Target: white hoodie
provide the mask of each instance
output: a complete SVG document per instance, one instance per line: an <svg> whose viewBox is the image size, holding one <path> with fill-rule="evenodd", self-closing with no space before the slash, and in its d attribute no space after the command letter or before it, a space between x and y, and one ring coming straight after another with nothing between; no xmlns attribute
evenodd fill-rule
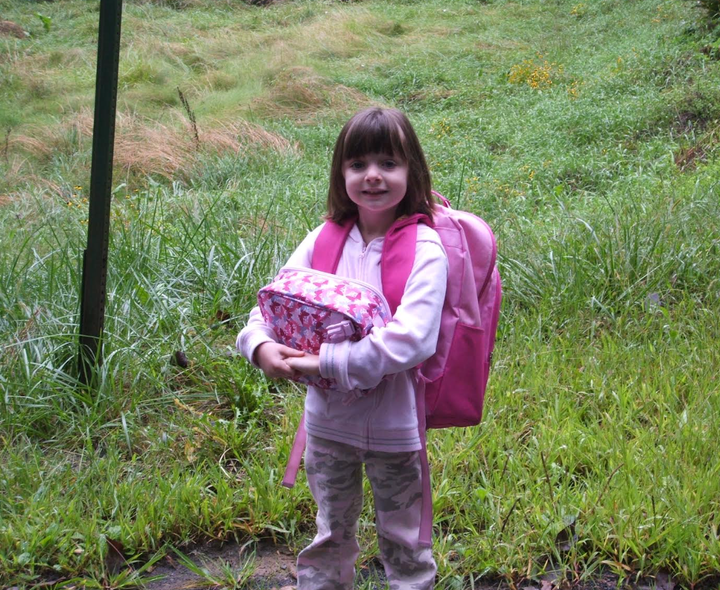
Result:
<svg viewBox="0 0 720 590"><path fill-rule="evenodd" d="M309 386L305 404L305 429L311 435L352 445L365 450L392 452L416 451L421 448L415 401L417 393L424 394L423 384L418 382L414 368L435 353L447 281L448 261L438 234L430 227L419 223L415 260L401 301L391 322L383 328L374 328L367 337L357 342L346 341L335 344L322 344L320 351L320 372L323 377L337 379L339 390L323 390ZM338 276L362 280L382 290L380 264L383 238L374 239L366 246L356 225L348 236L336 272ZM239 334L236 345L244 357L252 362L254 350L262 343L276 340L272 329L265 324L259 309L255 307L250 314L247 326ZM310 267L313 249L321 225L310 233L291 256L286 265L296 267Z"/></svg>

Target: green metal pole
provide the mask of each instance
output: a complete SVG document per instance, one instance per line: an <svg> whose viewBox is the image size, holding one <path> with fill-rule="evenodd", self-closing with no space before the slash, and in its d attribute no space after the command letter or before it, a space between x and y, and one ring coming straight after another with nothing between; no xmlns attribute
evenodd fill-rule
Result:
<svg viewBox="0 0 720 590"><path fill-rule="evenodd" d="M101 337L104 325L105 305L112 176L121 22L122 16L122 0L100 0L100 8L95 103L87 247L84 252L80 318L79 375L80 382L88 385L94 368L102 363Z"/></svg>

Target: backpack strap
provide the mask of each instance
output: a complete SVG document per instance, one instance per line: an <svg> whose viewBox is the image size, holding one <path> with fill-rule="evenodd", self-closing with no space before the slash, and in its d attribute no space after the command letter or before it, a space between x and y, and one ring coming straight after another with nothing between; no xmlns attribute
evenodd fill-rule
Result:
<svg viewBox="0 0 720 590"><path fill-rule="evenodd" d="M451 209L452 207L450 201L444 196L440 193L432 189L431 193L434 198L439 201L441 205L447 208Z"/></svg>
<svg viewBox="0 0 720 590"><path fill-rule="evenodd" d="M426 214L416 214L411 216L398 219L390 228L385 235L381 257L382 291L388 302L392 314L394 315L401 300L415 260L418 227L418 223L422 222L432 227L432 221Z"/></svg>
<svg viewBox="0 0 720 590"><path fill-rule="evenodd" d="M427 436L425 393L425 382L419 374L417 377L420 390L416 397L416 406L421 444L420 456L421 464L421 484L422 488L421 505L421 516L418 542L420 546L427 547L432 547L432 531L433 511L432 492L431 488L429 464L427 452Z"/></svg>
<svg viewBox="0 0 720 590"><path fill-rule="evenodd" d="M415 260L418 227L418 223L424 223L432 227L434 224L428 216L423 214L417 214L396 221L386 233L381 260L382 289L393 314L394 314L401 300ZM429 464L427 455L425 389L425 382L419 373L416 377L419 389L416 396L416 407L421 448L419 453L421 462L421 484L422 488L421 507L421 517L418 542L421 547L432 547L432 529L433 511Z"/></svg>
<svg viewBox="0 0 720 590"><path fill-rule="evenodd" d="M303 412L294 440L282 482L283 486L289 488L294 487L301 460L305 449L307 437L305 426L305 416Z"/></svg>
<svg viewBox="0 0 720 590"><path fill-rule="evenodd" d="M341 224L328 220L323 226L316 239L313 250L311 264L311 268L321 271L333 274L336 272L346 239L356 222L356 218L351 218Z"/></svg>
<svg viewBox="0 0 720 590"><path fill-rule="evenodd" d="M332 273L336 271L345 242L355 223L355 219L349 219L342 225L328 220L320 231L314 245L311 262L311 268L325 272ZM288 461L282 482L283 486L289 488L294 487L307 440L307 433L305 427L305 416L304 411L296 432Z"/></svg>

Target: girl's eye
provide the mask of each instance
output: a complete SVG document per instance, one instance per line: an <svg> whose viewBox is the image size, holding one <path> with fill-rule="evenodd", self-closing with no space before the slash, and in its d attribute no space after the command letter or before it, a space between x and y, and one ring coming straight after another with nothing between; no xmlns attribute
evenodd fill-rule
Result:
<svg viewBox="0 0 720 590"><path fill-rule="evenodd" d="M354 161L350 163L349 168L353 170L359 170L363 169L364 166L362 162L358 161Z"/></svg>
<svg viewBox="0 0 720 590"><path fill-rule="evenodd" d="M398 164L393 160L386 160L383 164L384 167L390 169L394 168Z"/></svg>

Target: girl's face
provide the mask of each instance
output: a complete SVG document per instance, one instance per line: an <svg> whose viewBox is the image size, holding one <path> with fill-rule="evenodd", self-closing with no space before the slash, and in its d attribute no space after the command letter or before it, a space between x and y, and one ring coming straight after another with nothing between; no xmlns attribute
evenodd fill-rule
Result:
<svg viewBox="0 0 720 590"><path fill-rule="evenodd" d="M387 220L391 223L395 220L397 207L405 196L407 190L408 166L405 161L390 154L378 153L371 153L363 156L344 160L342 168L347 194L351 201L356 204L361 218L371 218L382 222Z"/></svg>

